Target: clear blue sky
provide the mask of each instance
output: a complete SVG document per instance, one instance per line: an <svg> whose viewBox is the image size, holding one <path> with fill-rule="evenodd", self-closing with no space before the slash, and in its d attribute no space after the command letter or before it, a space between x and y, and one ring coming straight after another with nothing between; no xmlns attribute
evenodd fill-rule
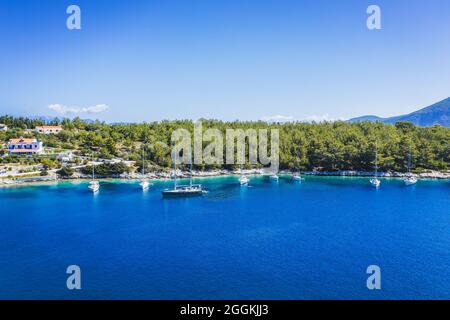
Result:
<svg viewBox="0 0 450 320"><path fill-rule="evenodd" d="M279 115L302 119L313 117L345 118L367 114L387 116L410 112L450 96L450 0L389 0L385 1L343 0L150 0L144 1L86 0L0 0L0 114L33 115L59 115L48 105L59 104L80 109L105 104L109 108L100 113L79 115L86 118L97 118L108 121L147 121L178 118L259 119L266 116ZM366 27L366 9L369 4L378 4L382 10L382 31L369 31ZM70 31L66 28L66 7L74 3L81 7L82 30Z"/></svg>

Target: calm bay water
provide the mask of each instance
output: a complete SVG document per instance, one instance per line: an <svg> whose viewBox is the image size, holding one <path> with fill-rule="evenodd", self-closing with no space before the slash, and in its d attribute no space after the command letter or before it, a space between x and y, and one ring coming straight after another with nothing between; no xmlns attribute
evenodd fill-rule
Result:
<svg viewBox="0 0 450 320"><path fill-rule="evenodd" d="M160 190L172 184L158 181L148 192L143 193L137 183L103 181L100 193L94 197L87 189L87 183L63 183L0 188L0 298L32 298L95 299L99 298L156 299L381 299L450 298L450 183L446 181L421 181L415 187L404 187L401 180L384 180L380 190L372 189L365 178L337 178L307 177L301 185L284 178L275 183L261 177L252 178L249 187L240 187L236 177L199 180L210 192L202 197L183 199L162 199ZM369 291L366 287L366 267L373 264L380 265L382 272L382 291ZM82 272L82 291L66 290L66 267L73 264L80 265Z"/></svg>

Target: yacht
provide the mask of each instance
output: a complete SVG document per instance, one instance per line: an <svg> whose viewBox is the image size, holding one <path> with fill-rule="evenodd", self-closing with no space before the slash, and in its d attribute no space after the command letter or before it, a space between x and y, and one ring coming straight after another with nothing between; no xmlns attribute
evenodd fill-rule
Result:
<svg viewBox="0 0 450 320"><path fill-rule="evenodd" d="M98 192L100 188L100 186L99 181L95 180L95 167L93 164L92 169L92 180L89 184L88 188L94 193Z"/></svg>
<svg viewBox="0 0 450 320"><path fill-rule="evenodd" d="M373 187L378 188L380 187L381 183L381 182L378 178L378 166L377 157L378 159L377 150L377 146L376 144L375 151L375 174L373 178L371 180L370 178L370 183Z"/></svg>
<svg viewBox="0 0 450 320"><path fill-rule="evenodd" d="M416 178L413 176L409 176L404 179L404 182L406 186L410 186L416 184L418 182L417 178Z"/></svg>
<svg viewBox="0 0 450 320"><path fill-rule="evenodd" d="M415 185L417 182L418 181L416 177L415 178L411 172L411 146L410 149L408 156L408 172L406 176L403 181L404 181L405 186L408 186Z"/></svg>
<svg viewBox="0 0 450 320"><path fill-rule="evenodd" d="M142 186L143 191L148 190L150 186L150 184L148 180L146 179L142 179L140 183L141 188Z"/></svg>
<svg viewBox="0 0 450 320"><path fill-rule="evenodd" d="M173 176L174 184L173 188L163 190L162 193L163 197L183 197L198 196L202 195L205 191L203 189L201 184L193 184L192 169L192 158L190 165L190 181L189 185L178 185L177 181L176 168L176 157L175 155L174 166L174 171Z"/></svg>
<svg viewBox="0 0 450 320"><path fill-rule="evenodd" d="M296 181L301 182L302 180L302 178L300 174L294 174L292 177L293 180Z"/></svg>

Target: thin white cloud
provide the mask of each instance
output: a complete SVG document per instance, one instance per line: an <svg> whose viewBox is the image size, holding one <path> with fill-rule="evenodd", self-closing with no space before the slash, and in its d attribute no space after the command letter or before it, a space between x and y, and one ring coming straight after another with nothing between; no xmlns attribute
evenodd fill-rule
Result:
<svg viewBox="0 0 450 320"><path fill-rule="evenodd" d="M341 118L333 118L328 114L324 114L322 115L313 115L305 118L300 121L307 122L318 122L316 123L323 122L331 122L344 120Z"/></svg>
<svg viewBox="0 0 450 320"><path fill-rule="evenodd" d="M294 117L290 116L278 115L273 115L269 116L265 116L261 118L262 121L269 122L287 122L294 121Z"/></svg>
<svg viewBox="0 0 450 320"><path fill-rule="evenodd" d="M52 104L48 106L48 108L62 115L73 114L80 114L84 113L88 114L97 113L103 112L109 108L106 104L100 104L92 106L86 107L72 107L60 104Z"/></svg>
<svg viewBox="0 0 450 320"><path fill-rule="evenodd" d="M333 118L328 114L324 114L322 115L313 115L303 118L296 118L292 116L277 115L267 116L262 117L261 120L267 122L278 122L280 123L297 121L304 122L314 122L318 123L323 122L328 122L341 121L345 119L341 118Z"/></svg>

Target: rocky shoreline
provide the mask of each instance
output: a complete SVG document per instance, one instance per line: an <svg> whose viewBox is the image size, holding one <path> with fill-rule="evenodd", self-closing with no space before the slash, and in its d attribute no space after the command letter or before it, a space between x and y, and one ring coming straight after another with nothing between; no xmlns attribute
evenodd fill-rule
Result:
<svg viewBox="0 0 450 320"><path fill-rule="evenodd" d="M303 175L329 176L345 176L366 177L374 176L375 172L357 171L347 171L327 172L311 171L306 172L302 172ZM419 179L450 179L450 172L428 171L430 172L426 172L417 174L410 174ZM401 178L405 177L409 175L408 173L394 172L378 172L378 176L385 178Z"/></svg>
<svg viewBox="0 0 450 320"><path fill-rule="evenodd" d="M75 173L72 177L64 178L60 178L55 175L30 177L24 178L0 178L0 186L16 185L43 182L78 180L90 180L92 176ZM354 177L369 177L374 175L374 172L360 171L337 171L333 172L317 171L306 171L296 172L284 170L279 172L279 175L291 175L296 173L307 176L331 176ZM199 171L193 171L192 175L197 178L208 177L233 176L242 174L249 175L267 175L271 173L261 169L254 169L250 170L237 171L223 170ZM164 180L171 179L174 175L170 172L153 172L144 175L137 173L128 173L119 175L105 176L96 176L96 179L110 179L137 180L145 178L153 180ZM412 175L419 179L450 179L450 172L429 171ZM408 175L406 173L394 172L379 172L378 175L384 178L402 178ZM178 170L176 173L178 178L189 178L190 172Z"/></svg>

